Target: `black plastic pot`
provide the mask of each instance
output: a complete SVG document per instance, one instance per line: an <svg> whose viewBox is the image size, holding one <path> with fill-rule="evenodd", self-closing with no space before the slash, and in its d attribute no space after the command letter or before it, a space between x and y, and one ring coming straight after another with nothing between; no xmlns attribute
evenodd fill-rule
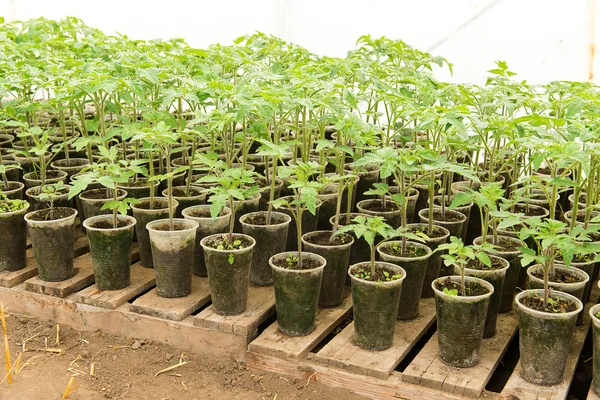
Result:
<svg viewBox="0 0 600 400"><path fill-rule="evenodd" d="M433 281L439 277L443 259L441 256L444 252L436 250L440 244L446 243L451 233L445 228L437 225L433 225L433 230L434 234L429 239L425 239L425 245L431 249L432 253L428 260L427 269L423 283L421 295L422 298L430 298L434 296L434 293L431 285ZM415 223L417 224L409 224L408 228L412 230L419 230L426 234L428 233L428 224Z"/></svg>
<svg viewBox="0 0 600 400"><path fill-rule="evenodd" d="M217 234L203 238L200 243L204 251L206 265L211 293L211 302L216 313L223 315L236 315L245 311L247 303L250 270L253 254L253 249L256 243L252 237L241 234L233 234L233 241L241 240L244 246L243 248L234 250L219 250L209 245L214 238L221 238L227 234Z"/></svg>
<svg viewBox="0 0 600 400"><path fill-rule="evenodd" d="M11 212L0 213L0 272L9 271L16 271L26 267L27 231L27 224L24 217L28 212L30 205L26 203L23 209ZM1 204L6 202L0 201Z"/></svg>
<svg viewBox="0 0 600 400"><path fill-rule="evenodd" d="M111 214L112 210L108 209L102 210L102 207L108 202L113 200L113 194L111 189L103 188L95 189L87 190L79 194L79 197L85 218L84 220L99 215L104 215ZM121 201L127 197L127 191L118 188L117 200Z"/></svg>
<svg viewBox="0 0 600 400"><path fill-rule="evenodd" d="M372 216L379 216L384 218L387 224L388 224L394 228L396 228L400 225L401 211L396 204L392 201L386 199L386 211L380 211L381 206L382 202L381 199L366 199L368 200L363 200L357 203L357 208L359 213L366 214Z"/></svg>
<svg viewBox="0 0 600 400"><path fill-rule="evenodd" d="M150 198L146 198L140 199L140 202L131 206L133 215L137 222L135 228L140 257L141 265L147 268L154 268L149 233L146 227L147 223L158 220L169 218L168 199L159 197L154 197L154 205L151 210L149 206L150 202ZM174 213L178 206L178 202L173 199L173 205Z"/></svg>
<svg viewBox="0 0 600 400"><path fill-rule="evenodd" d="M242 233L242 225L240 221L241 216L258 211L261 198L260 193L255 193L252 198L242 201L234 201L235 215L234 231L238 233Z"/></svg>
<svg viewBox="0 0 600 400"><path fill-rule="evenodd" d="M322 256L326 261L326 265L324 269L319 297L319 307L336 307L342 303L347 273L349 267L349 263L351 248L354 242L354 238L348 234L344 234L337 236L338 240L344 242L339 244L329 244L329 239L333 232L320 230L308 233L302 236L303 249L308 252Z"/></svg>
<svg viewBox="0 0 600 400"><path fill-rule="evenodd" d="M477 283L485 287L489 293L476 296L459 296L446 294L437 287L442 280L450 279L456 282L460 282L460 276L440 277L432 283L435 295L439 353L440 359L445 363L453 367L467 368L476 365L479 361L480 347L484 330L489 300L494 291L493 286L484 280L472 277L465 277L466 285Z"/></svg>
<svg viewBox="0 0 600 400"><path fill-rule="evenodd" d="M67 173L63 171L52 170L48 170L46 173L46 177L45 184L48 185L55 183L60 182L66 183L67 177ZM41 177L39 172L35 171L36 172L30 172L23 175L24 184L27 189L41 185L42 183Z"/></svg>
<svg viewBox="0 0 600 400"><path fill-rule="evenodd" d="M573 296L559 291L552 291L552 297L568 300L576 304L577 309L567 313L551 313L534 310L521 303L526 296L543 296L543 289L521 291L515 298L518 310L519 326L520 370L521 377L527 381L542 386L549 386L560 383L563 379L564 371L569 352L578 314L583 310L583 305L580 300Z"/></svg>
<svg viewBox="0 0 600 400"><path fill-rule="evenodd" d="M183 218L182 211L187 208L190 207L204 204L206 199L206 191L200 188L191 186L190 188L191 196L172 196L173 199L178 201L179 205L177 209L175 217L178 218ZM172 190L185 190L186 186L174 186ZM163 197L168 197L168 188L162 191Z"/></svg>
<svg viewBox="0 0 600 400"><path fill-rule="evenodd" d="M496 329L497 316L498 314L506 273L510 265L509 262L502 258L490 255L489 257L492 261L496 260L501 265L495 269L474 269L466 267L465 270L465 275L482 279L488 282L494 287L494 291L490 298L486 316L484 329L483 338L489 338L495 335ZM455 267L455 273L459 274L460 270Z"/></svg>
<svg viewBox="0 0 600 400"><path fill-rule="evenodd" d="M349 262L349 266L356 264L361 262L368 261L370 256L370 248L368 243L362 238L357 238L352 232L348 233L354 238L354 242L351 247L350 254ZM346 221L346 213L341 213L339 221L339 226L351 224L353 219L358 216L367 216L366 214L354 213L350 213L349 220L350 221ZM332 228L334 228L335 222L335 216L330 218L330 224ZM346 275L345 282L346 286L350 286L350 276Z"/></svg>
<svg viewBox="0 0 600 400"><path fill-rule="evenodd" d="M231 215L231 211L228 207L224 207L219 216L214 219L210 216L210 205L198 205L184 209L182 212L184 219L192 220L198 223L196 235L195 256L192 272L196 275L202 277L207 277L208 273L206 268L204 250L200 244L201 240L208 236L220 233L228 232Z"/></svg>
<svg viewBox="0 0 600 400"><path fill-rule="evenodd" d="M51 168L55 170L62 171L66 173L68 178L80 172L89 165L89 160L85 158L71 158L68 160L64 159L55 161L51 163Z"/></svg>
<svg viewBox="0 0 600 400"><path fill-rule="evenodd" d="M271 257L285 251L286 242L281 238L287 238L288 231L291 220L291 216L277 212L271 212L271 225L261 224L257 224L255 220L266 220L268 212L260 211L243 215L240 220L244 234L253 237L256 243L253 253L252 262L250 273L250 281L254 284L261 286L271 285L273 282L272 270L269 261Z"/></svg>
<svg viewBox="0 0 600 400"><path fill-rule="evenodd" d="M284 334L290 336L305 336L311 333L314 329L319 296L323 272L327 261L321 256L307 252L302 253L303 260L311 259L316 261L319 266L311 269L292 269L282 268L276 265L276 260L285 259L292 255L298 257L298 252L285 252L273 256L269 261L273 271L273 282L275 294L278 328Z"/></svg>
<svg viewBox="0 0 600 400"><path fill-rule="evenodd" d="M354 326L355 333L354 338L357 345L368 350L384 350L392 346L398 311L400 297L406 273L400 266L383 262L376 262L376 269L386 271L391 275L402 274L399 279L387 282L377 282L364 280L356 277L352 273L360 269L370 270L369 261L352 265L348 271L352 284L352 291Z"/></svg>
<svg viewBox="0 0 600 400"><path fill-rule="evenodd" d="M488 254L503 258L509 262L509 268L506 273L500 304L499 313L505 313L510 312L513 308L513 301L519 278L521 267L521 259L518 255L522 253L517 250L509 251L505 251L500 248L487 252ZM521 247L522 245L519 239L506 236L498 235L498 240L505 240L512 243L517 247ZM479 245L483 242L480 236L474 239L473 243ZM489 243L492 243L493 239L492 235L487 235L485 240Z"/></svg>
<svg viewBox="0 0 600 400"><path fill-rule="evenodd" d="M88 237L94 272L96 286L101 290L117 290L127 287L130 283L130 277L131 255L133 235L136 221L133 217L121 215L118 216L118 223L124 225L117 228L113 228L113 215L101 215L86 219L83 223L86 229Z"/></svg>
<svg viewBox="0 0 600 400"><path fill-rule="evenodd" d="M198 224L192 220L175 219L176 230L170 232L168 219L150 221L146 226L149 233L154 267L156 276L156 285L159 296L170 298L183 297L191 293L192 267L194 261L195 237Z"/></svg>
<svg viewBox="0 0 600 400"><path fill-rule="evenodd" d="M73 273L75 218L77 214L77 210L70 208L55 208L51 211L47 209L30 212L24 216L26 220L40 279L51 282L63 281L72 277ZM61 218L53 219L56 214L62 215Z"/></svg>
<svg viewBox="0 0 600 400"><path fill-rule="evenodd" d="M592 323L593 347L593 368L592 383L591 385L592 389L596 395L600 396L600 319L596 316L600 311L600 304L590 307L589 313Z"/></svg>
<svg viewBox="0 0 600 400"><path fill-rule="evenodd" d="M407 241L406 245L408 249L417 249L426 254L419 256L398 256L391 249L402 247L402 241L389 241L378 244L377 249L379 260L397 265L403 269L406 273L400 297L397 317L404 320L416 318L418 314L424 279L428 268L428 260L431 255L431 249L425 245L419 243Z"/></svg>

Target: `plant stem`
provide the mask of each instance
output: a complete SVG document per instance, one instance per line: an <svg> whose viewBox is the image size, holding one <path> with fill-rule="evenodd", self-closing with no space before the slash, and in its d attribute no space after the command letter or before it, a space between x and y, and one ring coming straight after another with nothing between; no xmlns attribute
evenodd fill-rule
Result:
<svg viewBox="0 0 600 400"><path fill-rule="evenodd" d="M113 228L116 229L118 228L118 208L117 210L116 206L113 210ZM118 202L118 190L116 182L114 185L113 192L113 201L115 201L115 207L116 205L117 200Z"/></svg>

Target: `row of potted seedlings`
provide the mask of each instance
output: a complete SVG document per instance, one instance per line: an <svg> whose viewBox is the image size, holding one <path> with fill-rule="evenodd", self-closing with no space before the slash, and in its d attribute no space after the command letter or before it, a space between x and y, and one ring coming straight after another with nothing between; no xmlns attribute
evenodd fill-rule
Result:
<svg viewBox="0 0 600 400"><path fill-rule="evenodd" d="M305 335L313 331L317 307L335 307L343 301L344 285L351 285L356 344L374 351L391 347L396 321L416 318L422 297L435 297L440 358L456 368L477 365L481 340L495 335L497 315L518 308L522 377L536 384L551 385L561 381L575 325L597 279L596 256L599 252L598 181L600 174L595 121L599 106L596 86L574 82L554 82L538 87L514 80L505 63L499 62L484 86L438 82L429 70L447 62L390 39L364 36L345 59L322 57L262 33L240 38L235 45L193 49L181 41L148 42L114 39L73 19L57 22L40 19L2 26L0 45L10 57L0 60L0 67L8 78L0 81L0 169L3 197L0 206L0 230L7 239L0 247L0 271L24 268L27 228L42 280L59 281L73 276L73 247L77 216L88 235L97 287L110 291L128 286L133 240L137 241L142 265L155 270L158 294L165 297L185 297L192 289L192 275L208 276L215 312L227 315L245 312L249 284L274 286L279 329L286 335ZM600 392L600 371L597 367L594 388ZM596 306L591 312L595 327L599 322Z"/></svg>

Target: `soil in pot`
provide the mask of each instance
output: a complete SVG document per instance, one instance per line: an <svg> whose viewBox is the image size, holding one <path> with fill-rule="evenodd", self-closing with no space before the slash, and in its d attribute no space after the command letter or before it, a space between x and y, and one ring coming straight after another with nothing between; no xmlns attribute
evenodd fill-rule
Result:
<svg viewBox="0 0 600 400"><path fill-rule="evenodd" d="M433 223L445 228L450 232L451 236L462 237L462 233L463 229L466 229L466 216L458 211L446 210L443 215L441 209L435 208L433 210ZM424 209L419 212L420 223L428 223L429 219L429 209ZM446 270L443 266L440 276L445 276L453 273L453 270Z"/></svg>
<svg viewBox="0 0 600 400"><path fill-rule="evenodd" d="M261 193L255 193L252 198L242 201L234 201L235 214L234 231L238 233L242 233L242 225L240 221L241 216L246 214L253 213L258 211L261 198Z"/></svg>
<svg viewBox="0 0 600 400"><path fill-rule="evenodd" d="M67 173L63 171L47 170L46 175L45 184L52 184L57 182L61 182L66 183ZM26 173L23 177L26 189L42 185L41 177L39 172L35 171L33 172Z"/></svg>
<svg viewBox="0 0 600 400"><path fill-rule="evenodd" d="M31 210L34 211L41 210L50 207L50 201L46 199L40 199L39 195L41 191L41 187L37 186L26 190L25 194L31 206ZM57 192L58 197L54 200L53 205L55 207L62 207L71 208L73 205L73 200L68 198L68 193L70 189L71 185L64 185L64 188Z"/></svg>
<svg viewBox="0 0 600 400"><path fill-rule="evenodd" d="M71 208L54 208L30 212L25 217L37 264L39 277L44 281L55 282L66 280L73 276L74 238L76 210Z"/></svg>
<svg viewBox="0 0 600 400"><path fill-rule="evenodd" d="M252 262L250 273L250 281L254 284L261 286L271 285L273 282L272 269L269 263L269 259L273 256L285 251L286 241L281 240L281 238L287 238L288 231L291 220L291 216L277 212L272 212L270 224L267 226L267 212L256 212L243 215L240 220L242 227L243 233L254 238L256 242L256 245L253 253Z"/></svg>
<svg viewBox="0 0 600 400"><path fill-rule="evenodd" d="M577 316L583 308L583 304L576 298L568 294L552 290L550 296L552 300L551 304L545 304L543 297L543 289L534 289L519 293L516 297L516 301L518 309L519 327L520 371L521 377L527 381L542 386L548 386L556 384L562 381L576 323Z"/></svg>
<svg viewBox="0 0 600 400"><path fill-rule="evenodd" d="M206 191L202 189L191 187L188 193L185 186L175 186L172 190L172 198L178 201L179 207L177 208L175 218L183 218L182 211L187 208L198 205L204 204L206 197ZM168 197L168 188L162 191L163 197Z"/></svg>
<svg viewBox="0 0 600 400"><path fill-rule="evenodd" d="M398 319L414 319L418 314L422 289L428 265L428 260L431 255L431 250L427 246L417 243L407 241L404 255L402 249L402 241L388 241L377 246L377 250L380 260L397 265L405 270L406 276L404 280L399 302L398 315Z"/></svg>
<svg viewBox="0 0 600 400"><path fill-rule="evenodd" d="M23 200L23 194L25 185L21 182L9 181L7 187L4 186L4 184L0 183L0 189L7 198L11 200Z"/></svg>
<svg viewBox="0 0 600 400"><path fill-rule="evenodd" d="M223 315L236 315L245 311L247 303L250 269L252 261L253 249L256 243L252 237L242 234L233 234L233 243L229 243L228 234L216 234L204 238L200 243L204 251L206 265L211 293L212 304L216 313Z"/></svg>
<svg viewBox="0 0 600 400"><path fill-rule="evenodd" d="M298 266L298 252L287 252L275 255L269 261L273 271L273 280L275 295L277 315L279 330L284 334L290 336L305 336L311 333L314 329L323 271L327 261L321 256L307 252L302 252L302 265Z"/></svg>
<svg viewBox="0 0 600 400"><path fill-rule="evenodd" d="M465 280L466 296L462 296L459 276L440 277L432 283L435 293L439 352L440 358L444 363L454 367L468 368L476 365L479 361L480 346L483 335L489 300L494 290L492 285L485 281L477 278L466 276Z"/></svg>
<svg viewBox="0 0 600 400"><path fill-rule="evenodd" d="M113 193L111 189L103 188L98 188L85 191L78 195L81 201L81 205L85 219L95 216L111 214L112 210L108 209L102 210L102 207L109 201L113 201ZM117 200L121 201L127 197L127 191L118 188Z"/></svg>
<svg viewBox="0 0 600 400"><path fill-rule="evenodd" d="M375 262L375 274L372 274L370 262L363 262L351 266L348 272L352 282L353 318L354 316L355 341L357 345L368 350L384 350L392 346L403 282L406 276L405 271L397 265L381 262Z"/></svg>
<svg viewBox="0 0 600 400"><path fill-rule="evenodd" d="M26 266L27 232L27 226L24 217L29 211L29 205L26 201L19 209L15 209L10 202L0 200L0 272L20 270Z"/></svg>
<svg viewBox="0 0 600 400"><path fill-rule="evenodd" d="M67 173L67 177L69 178L74 175L80 172L89 165L89 160L85 158L71 158L68 160L64 159L55 161L51 163L51 168L60 171Z"/></svg>
<svg viewBox="0 0 600 400"><path fill-rule="evenodd" d="M373 216L380 216L384 218L386 222L394 228L396 228L400 225L401 211L393 201L385 200L385 207L380 199L367 199L369 200L364 200L357 203L357 207L360 213L361 213Z"/></svg>
<svg viewBox="0 0 600 400"><path fill-rule="evenodd" d="M428 224L409 224L408 227L410 232L415 234L422 233L428 236L424 243L432 250L432 253L428 259L427 268L424 279L421 294L421 298L430 298L434 296L434 292L431 285L433 281L439 277L443 259L441 256L444 252L436 250L440 244L446 243L451 233L445 228L435 225L432 226L432 232L429 234Z"/></svg>
<svg viewBox="0 0 600 400"><path fill-rule="evenodd" d="M322 256L326 261L326 265L324 269L318 305L321 307L335 307L342 304L346 277L348 269L351 249L354 242L353 237L347 234L341 234L332 237L333 231L315 231L303 235L302 240L304 250Z"/></svg>

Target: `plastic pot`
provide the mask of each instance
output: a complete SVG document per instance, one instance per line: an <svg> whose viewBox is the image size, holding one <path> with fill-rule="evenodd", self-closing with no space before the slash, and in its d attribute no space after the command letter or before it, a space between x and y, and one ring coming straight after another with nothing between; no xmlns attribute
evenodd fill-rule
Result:
<svg viewBox="0 0 600 400"><path fill-rule="evenodd" d="M356 203L369 198L364 193L372 189L373 184L378 182L379 178L379 174L380 168L378 165L370 165L359 167L362 169L357 171L353 171L353 164L347 164L343 167L347 172L358 176L359 180L355 186L356 188L356 194L355 199Z"/></svg>
<svg viewBox="0 0 600 400"><path fill-rule="evenodd" d="M25 215L26 220L40 279L51 282L63 281L72 277L73 273L75 218L77 214L77 209L59 207L52 210L46 209L31 212Z"/></svg>
<svg viewBox="0 0 600 400"><path fill-rule="evenodd" d="M9 181L8 184L8 189L5 189L3 183L0 183L0 188L6 197L11 200L22 200L23 198L24 189L25 185L21 182Z"/></svg>
<svg viewBox="0 0 600 400"><path fill-rule="evenodd" d="M27 224L24 217L29 211L29 204L25 202L25 208L10 212L0 213L0 249L0 272L9 271L16 271L26 267L27 231ZM0 201L1 205L6 201Z"/></svg>
<svg viewBox="0 0 600 400"><path fill-rule="evenodd" d="M187 208L190 207L204 204L206 199L206 190L191 186L190 189L191 195L187 196L173 195L172 198L178 202L179 206L174 217L179 218L183 218L182 211ZM179 190L183 191L187 187L183 186L174 186L173 189L174 192ZM162 196L166 198L168 197L168 189L162 190Z"/></svg>
<svg viewBox="0 0 600 400"><path fill-rule="evenodd" d="M389 263L397 265L403 269L406 273L399 301L399 306L397 315L398 319L406 320L415 318L418 314L419 310L419 305L424 281L428 266L428 260L431 255L431 249L425 245L419 243L407 241L406 243L407 249L419 249L426 254L419 256L400 256L395 254L392 249L402 247L402 241L398 241L394 240L381 243L377 246L377 250L380 260Z"/></svg>
<svg viewBox="0 0 600 400"><path fill-rule="evenodd" d="M319 213L321 205L320 199L317 203L316 211L316 215L313 215L310 211L306 210L303 212L302 219L302 235L313 231L317 230ZM297 225L292 215L288 209L282 207L279 211L292 217L292 220L289 226L286 247L286 251L296 251L298 246ZM293 201L294 196L286 196L289 202Z"/></svg>
<svg viewBox="0 0 600 400"><path fill-rule="evenodd" d="M410 188L410 196L405 196L405 201L407 201L406 219L407 223L413 223L416 213L416 209L417 203L419 196L419 191L414 188ZM399 191L398 186L390 186L389 190L392 193L398 193ZM386 199L391 200L391 197L387 196L386 195Z"/></svg>
<svg viewBox="0 0 600 400"><path fill-rule="evenodd" d="M592 382L591 387L595 394L600 396L600 319L596 316L600 311L600 304L590 307L589 313L592 323L593 347L593 369Z"/></svg>
<svg viewBox="0 0 600 400"><path fill-rule="evenodd" d="M514 294L518 283L521 267L521 258L519 257L520 251L516 250L506 251L496 248L495 250L486 252L487 254L503 258L509 262L509 268L506 273L500 304L499 313L505 313L510 312L513 308L513 302ZM522 245L519 239L506 236L498 235L497 238L501 241L506 241L513 244L513 247L521 247ZM480 246L482 242L482 237L479 237L474 239L473 243ZM492 235L487 235L485 240L489 243L492 243L493 239Z"/></svg>
<svg viewBox="0 0 600 400"><path fill-rule="evenodd" d="M298 252L286 252L275 255L269 260L273 273L273 281L277 314L277 321L280 332L289 336L305 336L311 333L314 329L323 271L326 265L326 260L321 256L307 252L302 252L303 261L311 260L317 263L317 267L309 269L288 269L277 266L277 261L287 258L291 255L298 257Z"/></svg>
<svg viewBox="0 0 600 400"><path fill-rule="evenodd" d="M358 346L370 350L384 350L392 346L402 288L406 273L402 268L394 264L383 262L375 262L375 270L386 271L391 275L402 274L399 279L387 282L378 282L363 280L352 274L359 269L370 269L370 262L363 262L351 266L348 271L352 284L352 292L355 341Z"/></svg>
<svg viewBox="0 0 600 400"><path fill-rule="evenodd" d="M67 173L63 171L52 170L48 170L46 173L45 185L49 185L54 183L61 182L66 183ZM24 174L23 178L25 185L27 189L41 185L42 181L39 172L35 171Z"/></svg>
<svg viewBox="0 0 600 400"><path fill-rule="evenodd" d="M259 205L258 210L261 211L268 211L268 203L269 203L271 187L269 186L264 186L260 188L259 192L261 196L259 201ZM280 197L283 184L282 180L277 177L275 183L274 199L278 199Z"/></svg>
<svg viewBox="0 0 600 400"><path fill-rule="evenodd" d="M347 234L336 236L337 240L344 242L338 244L334 243L330 244L329 240L333 232L329 230L321 230L307 233L302 236L303 249L308 252L322 256L326 261L326 265L324 269L318 303L319 307L335 307L342 304L346 277L348 269L351 249L354 242L354 238Z"/></svg>
<svg viewBox="0 0 600 400"><path fill-rule="evenodd" d="M435 295L439 353L440 359L445 363L451 366L465 368L475 366L479 361L480 346L483 335L488 307L490 298L494 291L494 287L489 283L481 279L468 276L465 277L465 284L478 283L487 289L488 293L475 296L456 296L447 294L438 288L438 284L447 278L460 283L460 276L451 276L436 279L432 284Z"/></svg>
<svg viewBox="0 0 600 400"><path fill-rule="evenodd" d="M147 223L158 220L169 218L168 201L166 198L154 197L154 206L150 210L150 198L142 198L138 204L131 205L133 215L137 222L135 228L140 257L141 265L147 268L154 268L149 233L146 227ZM174 213L178 206L178 202L173 199L173 205Z"/></svg>
<svg viewBox="0 0 600 400"><path fill-rule="evenodd" d="M95 189L87 190L79 194L79 197L85 218L84 220L94 216L112 214L112 210L107 209L103 210L101 208L108 202L113 200L113 194L112 189L101 188ZM127 191L118 188L117 193L117 200L121 201L127 197Z"/></svg>
<svg viewBox="0 0 600 400"><path fill-rule="evenodd" d="M464 243L467 243L467 233L470 227L469 223L471 216L471 212L473 205L473 201L469 204L453 208L453 211L457 211L461 213L466 216L466 221L464 222L463 227L461 233L461 237ZM434 203L433 208L441 210L442 196L434 196ZM446 204L446 208L447 210L450 204ZM446 196L444 197L447 199L450 197ZM427 201L428 206L430 201Z"/></svg>
<svg viewBox="0 0 600 400"><path fill-rule="evenodd" d="M215 312L221 315L236 315L245 311L247 303L250 270L253 254L253 249L256 243L252 237L242 234L233 234L233 240L241 240L244 245L242 249L230 250L219 250L209 245L213 239L222 239L227 234L216 234L204 238L200 243L204 251L206 265L211 293L211 299Z"/></svg>
<svg viewBox="0 0 600 400"><path fill-rule="evenodd" d="M68 160L64 159L55 161L51 163L51 168L55 170L62 171L66 173L68 178L80 172L89 165L89 160L85 158L71 158Z"/></svg>
<svg viewBox="0 0 600 400"><path fill-rule="evenodd" d="M86 219L83 223L87 231L94 272L96 286L101 290L117 290L127 287L130 283L131 254L133 235L136 221L133 217L121 215L118 216L118 223L124 225L117 228L113 228L113 215L101 215Z"/></svg>
<svg viewBox="0 0 600 400"><path fill-rule="evenodd" d="M506 273L510 265L509 262L502 258L491 255L489 256L492 261L495 260L502 265L495 269L474 269L466 267L465 270L465 275L482 279L488 282L494 287L494 291L490 298L486 316L484 329L483 338L489 338L495 335L496 329L496 324ZM455 274L460 274L459 268L455 268Z"/></svg>
<svg viewBox="0 0 600 400"><path fill-rule="evenodd" d="M3 165L8 166L7 170L6 171L6 176L9 181L21 182L22 178L22 169L21 169L17 167L21 165L18 161L9 159L3 159L1 163Z"/></svg>
<svg viewBox="0 0 600 400"><path fill-rule="evenodd" d="M41 210L50 207L50 201L46 199L41 199L40 197L41 187L37 186L32 188L27 189L25 193L28 200L31 206L31 210L34 211ZM53 207L61 207L72 208L73 204L74 203L72 199L68 199L68 192L71 186L69 185L65 185L64 191L65 192L57 196L53 203Z"/></svg>
<svg viewBox="0 0 600 400"><path fill-rule="evenodd" d="M153 264L155 270L157 291L160 296L170 298L183 297L191 293L192 269L195 246L195 236L198 225L195 221L180 219L173 219L177 230L169 231L169 219L162 219L150 222L146 225L149 235L152 251Z"/></svg>
<svg viewBox="0 0 600 400"><path fill-rule="evenodd" d="M432 282L440 276L440 271L443 260L441 256L445 252L439 251L435 251L440 244L446 243L451 233L445 228L437 225L433 225L433 229L434 235L424 241L425 245L431 249L432 253L428 259L427 268L423 283L421 295L422 298L430 298L435 295L431 286ZM412 230L419 230L427 234L428 230L428 224L409 224L408 228Z"/></svg>
<svg viewBox="0 0 600 400"><path fill-rule="evenodd" d="M349 266L352 265L369 260L370 254L370 248L368 243L362 237L357 239L353 232L347 233L352 236L354 240L350 251ZM349 220L350 221L346 221L346 213L341 213L339 220L339 226L345 226L343 225L351 224L353 219L358 216L367 216L366 214L356 213L350 213ZM335 226L335 216L330 218L330 224L332 228ZM346 286L350 286L350 276L346 274Z"/></svg>
<svg viewBox="0 0 600 400"><path fill-rule="evenodd" d="M150 196L151 183L145 178L139 178L134 182L138 185L133 185L129 184L119 185L118 189L126 190L128 198L138 199L149 198ZM156 184L153 181L152 184Z"/></svg>
<svg viewBox="0 0 600 400"><path fill-rule="evenodd" d="M457 211L449 210L445 210L445 217L442 217L441 208L433 208L433 224L444 227L449 231L451 236L462 237L462 231L467 228L466 223L467 219L465 215ZM428 223L429 219L429 209L427 208L419 211L420 223ZM440 276L445 276L453 274L453 268L442 266L441 269Z"/></svg>
<svg viewBox="0 0 600 400"><path fill-rule="evenodd" d="M563 379L564 371L569 352L578 314L583 310L583 305L580 300L573 296L559 291L552 291L552 297L568 300L578 305L576 310L566 313L552 313L534 310L524 305L521 301L527 296L543 296L544 289L534 289L518 293L515 299L517 305L519 324L520 372L522 378L529 382L543 386L549 386L560 383Z"/></svg>
<svg viewBox="0 0 600 400"><path fill-rule="evenodd" d="M196 275L202 277L207 277L208 273L206 268L204 250L200 244L201 240L208 236L220 233L228 232L231 215L231 211L228 207L224 207L219 216L214 219L210 216L210 205L197 205L184 209L182 212L183 218L195 221L198 225L196 234L194 263L191 271Z"/></svg>
<svg viewBox="0 0 600 400"><path fill-rule="evenodd" d="M243 215L240 220L244 234L253 237L256 243L253 254L250 272L250 281L254 284L261 286L267 286L273 284L273 277L269 259L276 254L281 253L285 251L286 242L280 238L287 238L288 231L291 220L291 216L278 212L271 212L271 225L266 225L267 211L260 211ZM259 220L266 222L262 224L255 223Z"/></svg>
<svg viewBox="0 0 600 400"><path fill-rule="evenodd" d="M394 228L396 228L400 225L401 211L396 204L392 201L386 199L386 211L380 211L381 206L382 202L381 199L366 199L368 200L363 200L357 203L357 208L360 213L365 214L371 216L379 216L384 218L387 224L388 224Z"/></svg>
<svg viewBox="0 0 600 400"><path fill-rule="evenodd" d="M571 262L569 267L573 267L583 271L588 275L589 279L585 286L583 294L581 300L585 304L589 301L591 293L591 286L593 279L592 279L596 264L593 260L589 262ZM558 266L568 268L562 261L555 260L555 266Z"/></svg>

